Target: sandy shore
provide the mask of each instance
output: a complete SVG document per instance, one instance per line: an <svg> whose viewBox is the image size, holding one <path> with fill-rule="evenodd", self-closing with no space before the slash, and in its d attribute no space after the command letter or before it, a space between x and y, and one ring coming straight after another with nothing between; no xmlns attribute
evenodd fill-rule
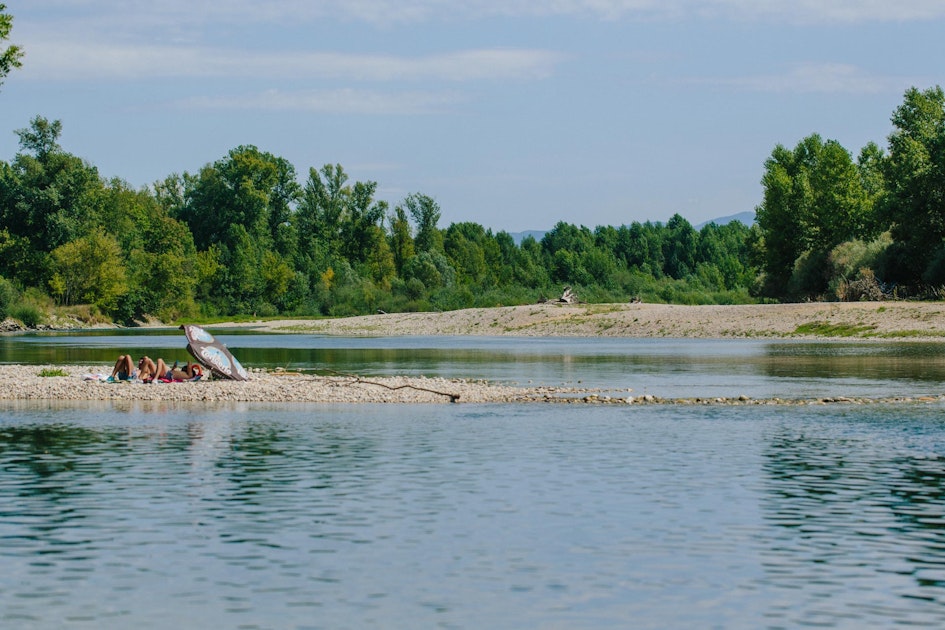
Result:
<svg viewBox="0 0 945 630"><path fill-rule="evenodd" d="M423 335L543 336L671 338L859 338L884 339L940 339L945 337L945 302L862 302L858 303L813 303L769 305L691 306L652 304L594 304L580 305L542 304L433 313L399 313L319 320L286 320L232 324L272 332L359 336Z"/></svg>

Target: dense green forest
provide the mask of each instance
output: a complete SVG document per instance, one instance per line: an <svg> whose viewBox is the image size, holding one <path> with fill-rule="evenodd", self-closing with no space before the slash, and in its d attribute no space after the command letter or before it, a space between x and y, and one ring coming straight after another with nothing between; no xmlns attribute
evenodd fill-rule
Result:
<svg viewBox="0 0 945 630"><path fill-rule="evenodd" d="M871 142L856 157L839 143L812 133L791 149L778 144L763 165L763 194L754 225L710 223L698 230L679 214L666 221L589 228L558 221L540 240L497 232L471 221L440 227L441 209L434 198L417 191L393 206L376 198L377 182L351 181L340 163L309 168L303 179L289 161L253 146L240 146L195 173L174 174L139 190L120 179L103 179L95 166L60 147L61 123L38 116L17 132L20 149L10 162L0 162L0 314L35 326L54 313L129 324L151 318L169 322L195 318L340 315L522 304L557 295L571 285L583 301L705 303L730 303L766 300L849 300L940 296L945 282L945 95L939 86L922 91L911 87L894 113L886 150ZM0 54L0 80L20 64L22 51L12 45ZM0 3L0 41L7 38L12 22Z"/></svg>
<svg viewBox="0 0 945 630"><path fill-rule="evenodd" d="M438 310L527 303L558 295L567 284L585 301L649 301L693 304L805 299L854 300L888 297L937 297L945 281L945 99L939 87L923 91L911 88L895 113L887 151L872 142L855 158L838 143L815 134L801 140L793 150L778 145L763 166L764 196L754 225L711 223L697 230L679 214L667 221L590 228L559 222L539 240L527 237L517 244L511 235L468 221L440 227L441 209L433 197L414 192L393 207L375 198L377 182L350 181L341 164L309 169L303 182L288 161L252 146L241 146L194 174L171 175L149 187L135 189L119 179L104 180L95 167L60 147L61 123L38 116L17 132L21 148L11 162L0 162L0 314L36 324L55 307L85 318L133 323L150 317L170 322L186 318L294 315L347 315L383 311Z"/></svg>
<svg viewBox="0 0 945 630"><path fill-rule="evenodd" d="M301 315L343 315L384 311L427 310L524 303L559 295L563 286L572 285L587 301L624 301L634 296L653 301L724 302L751 300L748 290L757 273L749 258L750 229L740 223L696 229L678 215L665 224L647 223L591 229L558 222L539 242L529 237L517 244L507 232L496 233L472 221L439 227L441 209L431 196L413 193L392 208L375 198L377 182L350 181L341 164L310 168L302 184L290 162L252 146L241 146L194 174L173 175L145 189L135 190L119 179L104 180L93 166L60 147L61 123L38 117L18 133L21 150L10 163L0 163L0 269L3 303L11 315L35 318L48 304L85 309L90 317L112 318L127 323L152 316L168 322L195 317Z"/></svg>

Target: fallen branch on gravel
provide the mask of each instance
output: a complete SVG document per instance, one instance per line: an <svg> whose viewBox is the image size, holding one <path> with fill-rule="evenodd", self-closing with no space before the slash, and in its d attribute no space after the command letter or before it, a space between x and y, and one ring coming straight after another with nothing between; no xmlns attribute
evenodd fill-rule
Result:
<svg viewBox="0 0 945 630"><path fill-rule="evenodd" d="M393 391L407 388L443 396L448 397L451 403L457 402L460 398L460 394L454 394L416 386L408 384L393 386L373 381L366 380L355 374L343 373L330 370L324 370L334 375L354 379L353 384L364 384L373 385Z"/></svg>

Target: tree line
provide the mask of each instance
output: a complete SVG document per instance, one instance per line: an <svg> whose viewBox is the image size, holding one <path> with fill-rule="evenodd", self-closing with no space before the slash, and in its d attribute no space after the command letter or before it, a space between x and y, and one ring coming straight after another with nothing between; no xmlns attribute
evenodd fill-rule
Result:
<svg viewBox="0 0 945 630"><path fill-rule="evenodd" d="M20 149L11 162L0 162L0 314L36 324L52 308L64 309L80 316L130 323L153 317L167 322L190 318L293 315L351 315L383 311L438 310L528 303L558 295L567 284L588 302L640 300L691 304L814 299L856 300L889 297L938 297L945 283L945 95L939 86L922 91L911 87L894 113L886 150L870 142L855 159L846 147L813 133L791 149L778 144L764 164L762 200L753 225L711 223L697 229L678 213L668 221L588 228L560 221L539 239L527 237L518 242L508 233L467 221L440 227L441 209L435 199L418 191L391 205L376 198L377 182L352 181L340 163L309 168L303 180L289 161L250 145L239 146L195 173L174 174L138 190L119 178L103 179L95 166L60 147L61 123L38 116L17 133Z"/></svg>
<svg viewBox="0 0 945 630"><path fill-rule="evenodd" d="M441 208L430 195L412 193L392 207L376 198L377 182L352 181L339 163L310 169L302 183L289 161L252 146L240 146L193 174L172 175L148 187L136 190L120 179L103 179L94 166L60 147L61 123L36 116L28 128L17 130L21 149L10 163L0 162L0 303L44 304L91 309L89 314L128 323L150 317L171 321L193 317L301 315L344 315L385 311L426 310L527 303L559 294L564 285L573 285L587 301L624 300L637 296L654 301L713 302L751 301L748 289L757 273L749 258L749 227L737 222L722 226L710 224L698 230L678 214L665 224L648 222L590 228L559 222L539 240L529 236L517 243L510 234L465 221L440 228Z"/></svg>

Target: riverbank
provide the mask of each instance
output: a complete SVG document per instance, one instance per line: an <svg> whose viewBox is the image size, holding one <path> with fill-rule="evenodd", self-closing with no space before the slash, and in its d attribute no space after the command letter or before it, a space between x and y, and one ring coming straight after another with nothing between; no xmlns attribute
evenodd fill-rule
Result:
<svg viewBox="0 0 945 630"><path fill-rule="evenodd" d="M630 389L611 389L549 386L523 387L460 379L405 377L320 376L277 370L251 372L251 380L244 382L208 379L195 382L172 383L104 382L98 378L108 373L108 366L70 366L0 365L0 401L54 401L58 403L85 401L176 403L297 403L374 404L473 403L540 403L642 405L797 405L849 404L854 405L910 403L916 404L945 403L945 396L846 397L757 399L748 397L663 398L651 395L637 395Z"/></svg>
<svg viewBox="0 0 945 630"><path fill-rule="evenodd" d="M276 333L302 333L346 336L463 335L498 336L556 336L654 338L774 338L945 339L945 302L884 302L772 304L760 305L716 305L694 306L655 304L541 304L444 312L382 314L332 319L290 319L219 325L245 327Z"/></svg>
<svg viewBox="0 0 945 630"><path fill-rule="evenodd" d="M401 313L330 319L260 321L213 325L214 329L241 327L270 333L369 336L444 335L665 338L793 338L802 339L941 340L945 337L945 302L874 302L870 303L814 303L769 305L691 306L647 304L545 304L433 313ZM112 366L42 366L0 365L0 400L71 400L214 402L419 403L468 402L575 402L621 404L800 404L914 402L945 402L940 397L848 398L839 393L833 398L802 400L731 398L662 399L632 392L568 387L523 387L447 378L319 376L281 371L253 371L249 382L218 380L171 384L103 383L83 376L110 372ZM39 376L42 371L61 372L66 376Z"/></svg>

